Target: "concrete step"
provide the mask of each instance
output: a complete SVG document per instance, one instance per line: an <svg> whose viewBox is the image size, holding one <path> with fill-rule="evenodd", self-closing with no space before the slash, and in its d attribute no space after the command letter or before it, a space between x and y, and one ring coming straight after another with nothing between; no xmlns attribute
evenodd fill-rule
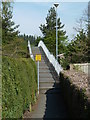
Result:
<svg viewBox="0 0 90 120"><path fill-rule="evenodd" d="M32 46L32 50L39 50L39 48L34 46L33 48Z"/></svg>
<svg viewBox="0 0 90 120"><path fill-rule="evenodd" d="M42 58L46 56L43 54L42 55L40 51L36 50L37 51L32 51L33 53L33 55L40 54L41 54L41 56Z"/></svg>
<svg viewBox="0 0 90 120"><path fill-rule="evenodd" d="M48 82L49 83L45 82L40 82L40 89L42 87L46 88L44 87L48 88L46 87L50 88L54 86L54 83Z"/></svg>
<svg viewBox="0 0 90 120"><path fill-rule="evenodd" d="M32 51L33 55L40 54L42 53L39 51Z"/></svg>
<svg viewBox="0 0 90 120"><path fill-rule="evenodd" d="M52 78L40 78L40 80L39 78L40 82L48 82L46 83L50 82L54 83L56 81Z"/></svg>
<svg viewBox="0 0 90 120"><path fill-rule="evenodd" d="M47 65L45 61L40 61L39 63L40 65L43 64ZM36 60L35 63L37 63Z"/></svg>
<svg viewBox="0 0 90 120"><path fill-rule="evenodd" d="M39 51L40 52L39 48L38 47L36 48L37 47L33 48L32 49L33 52Z"/></svg>
<svg viewBox="0 0 90 120"><path fill-rule="evenodd" d="M48 67L47 63L43 62L42 63L41 61L40 66L47 66Z"/></svg>
<svg viewBox="0 0 90 120"><path fill-rule="evenodd" d="M49 90L52 89L54 89L54 87L40 87L40 93L44 94L45 93Z"/></svg>
<svg viewBox="0 0 90 120"><path fill-rule="evenodd" d="M45 69L43 70L48 69L50 68L46 65L45 66L41 65L38 67L41 69Z"/></svg>
<svg viewBox="0 0 90 120"><path fill-rule="evenodd" d="M47 62L41 60L40 63L45 63L46 65Z"/></svg>
<svg viewBox="0 0 90 120"><path fill-rule="evenodd" d="M61 94L61 91L59 86L58 88L52 87L40 87L40 93L43 94L47 93L50 94Z"/></svg>
<svg viewBox="0 0 90 120"><path fill-rule="evenodd" d="M41 53L38 47L32 47L32 52L34 56L37 54L41 54Z"/></svg>
<svg viewBox="0 0 90 120"><path fill-rule="evenodd" d="M40 78L53 78L51 74L49 73L42 73L41 75L40 73Z"/></svg>
<svg viewBox="0 0 90 120"><path fill-rule="evenodd" d="M45 70L41 69L38 71L41 73L49 73L52 72L48 69L43 69Z"/></svg>
<svg viewBox="0 0 90 120"><path fill-rule="evenodd" d="M33 55L35 56L37 54L41 54L40 51L32 51Z"/></svg>
<svg viewBox="0 0 90 120"><path fill-rule="evenodd" d="M46 62L41 62L43 61L39 62L39 65L45 66L46 65L47 66Z"/></svg>
<svg viewBox="0 0 90 120"><path fill-rule="evenodd" d="M43 68L49 68L46 63L40 63L39 61L39 68L45 69ZM37 62L35 62L36 64L37 66Z"/></svg>
<svg viewBox="0 0 90 120"><path fill-rule="evenodd" d="M60 88L50 87L46 87L48 88L41 87L40 89L40 93L43 94L47 93L50 94L61 94Z"/></svg>
<svg viewBox="0 0 90 120"><path fill-rule="evenodd" d="M40 84L44 83L48 83L46 84L51 83L55 83L55 81L53 80L41 80L40 78Z"/></svg>
<svg viewBox="0 0 90 120"><path fill-rule="evenodd" d="M45 62L46 64L46 60L41 58L41 62Z"/></svg>
<svg viewBox="0 0 90 120"><path fill-rule="evenodd" d="M39 72L40 74L44 73L48 73L53 74L56 72L54 71L50 71L50 69L40 69Z"/></svg>

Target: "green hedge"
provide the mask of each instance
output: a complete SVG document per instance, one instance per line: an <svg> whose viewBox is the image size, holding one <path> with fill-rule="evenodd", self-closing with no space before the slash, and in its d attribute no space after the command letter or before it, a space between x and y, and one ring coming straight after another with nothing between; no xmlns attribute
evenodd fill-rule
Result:
<svg viewBox="0 0 90 120"><path fill-rule="evenodd" d="M72 83L70 82L70 78L65 75L63 74L65 73L60 73L60 82L61 88L63 95L64 99L68 109L69 115L70 118L75 119L79 118L79 119L83 118L81 119L90 119L90 100L89 102L85 93L85 90L81 89L83 90L81 90L76 86Z"/></svg>
<svg viewBox="0 0 90 120"><path fill-rule="evenodd" d="M3 57L2 60L2 117L5 118L20 118L23 114L24 111L28 108L31 102L33 105L35 98L35 94L37 91L37 73L35 64L29 57L28 59L24 58L15 58Z"/></svg>

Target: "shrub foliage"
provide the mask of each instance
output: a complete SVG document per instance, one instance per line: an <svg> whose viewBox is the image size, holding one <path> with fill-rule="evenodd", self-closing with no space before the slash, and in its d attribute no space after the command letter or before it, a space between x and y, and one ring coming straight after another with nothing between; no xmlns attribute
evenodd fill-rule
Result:
<svg viewBox="0 0 90 120"><path fill-rule="evenodd" d="M37 90L37 79L36 68L35 64L31 59L21 58L17 58L3 57L2 61L2 74L3 72L2 79L2 117L5 118L20 118L25 110L29 107L30 103L34 103L35 94Z"/></svg>

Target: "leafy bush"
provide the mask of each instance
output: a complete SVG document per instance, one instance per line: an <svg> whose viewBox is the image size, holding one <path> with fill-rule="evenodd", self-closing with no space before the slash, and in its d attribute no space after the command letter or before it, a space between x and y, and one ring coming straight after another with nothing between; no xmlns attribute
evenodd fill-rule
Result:
<svg viewBox="0 0 90 120"><path fill-rule="evenodd" d="M70 69L70 67L69 63L67 59L62 59L61 58L60 63L64 70Z"/></svg>
<svg viewBox="0 0 90 120"><path fill-rule="evenodd" d="M79 70L79 66L78 65L74 65L73 69L78 70Z"/></svg>
<svg viewBox="0 0 90 120"><path fill-rule="evenodd" d="M37 91L37 79L36 68L35 64L32 60L28 58L29 59L23 58L17 58L3 57L2 60L2 117L5 118L20 118L23 114L24 110L25 110L29 107L30 103L34 103L35 94Z"/></svg>

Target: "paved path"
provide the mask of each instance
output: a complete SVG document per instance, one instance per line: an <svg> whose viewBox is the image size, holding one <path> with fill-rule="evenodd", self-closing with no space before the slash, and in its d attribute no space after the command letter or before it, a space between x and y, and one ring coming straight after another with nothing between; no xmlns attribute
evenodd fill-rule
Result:
<svg viewBox="0 0 90 120"><path fill-rule="evenodd" d="M61 96L60 93L48 93L51 91L53 92L54 91L52 88L52 90L48 90L46 94L40 94L40 99L36 109L34 110L36 111L33 111L31 118L44 118L42 119L47 118L67 118L67 114L66 109L65 107Z"/></svg>
<svg viewBox="0 0 90 120"><path fill-rule="evenodd" d="M42 59L40 63L40 90L39 101L36 108L32 113L32 115L28 113L28 118L44 118L42 119L47 118L67 118L67 112L65 107L64 104L61 94L60 89L59 85L60 86L58 79L55 74L55 71L54 71L52 66L51 66L44 53L44 52L37 47L35 47L32 49L34 56L34 58L36 54L40 54L42 55Z"/></svg>

